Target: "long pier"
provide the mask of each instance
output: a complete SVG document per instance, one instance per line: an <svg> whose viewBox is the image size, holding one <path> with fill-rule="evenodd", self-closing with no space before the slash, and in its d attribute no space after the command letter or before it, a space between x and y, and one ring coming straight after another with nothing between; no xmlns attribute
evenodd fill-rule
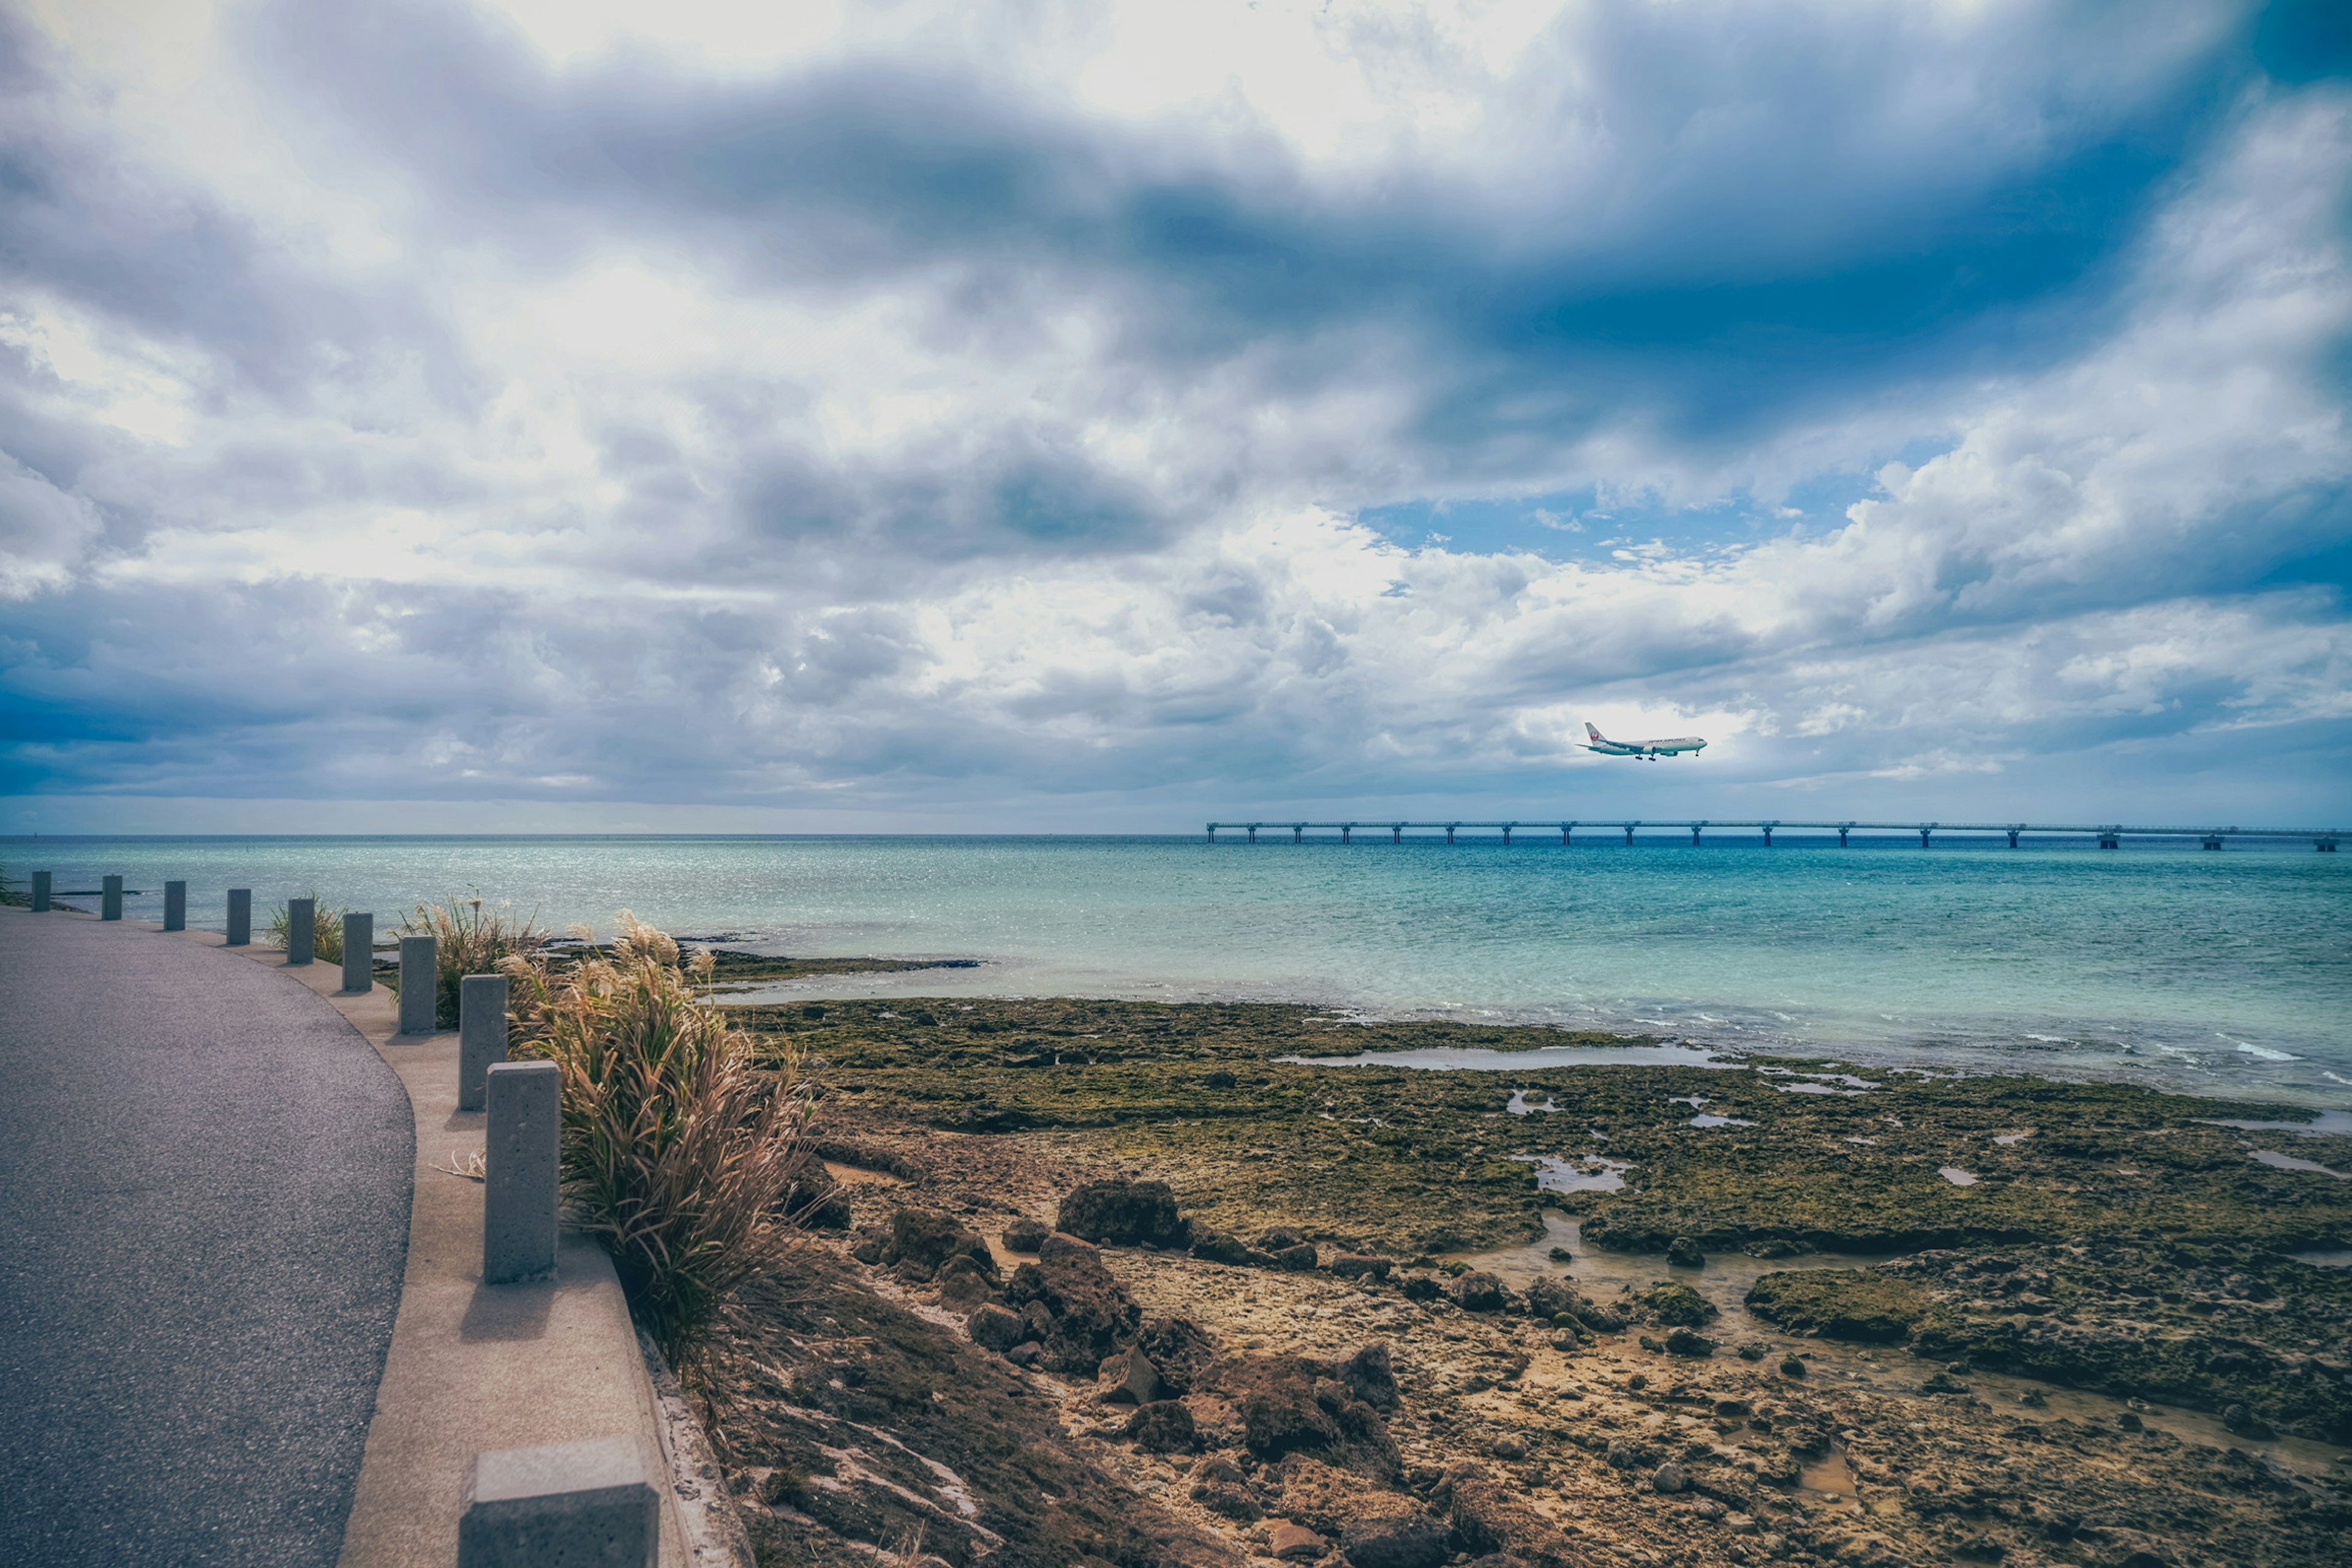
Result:
<svg viewBox="0 0 2352 1568"><path fill-rule="evenodd" d="M1356 830L1388 831L1391 844L1401 844L1407 830L1442 830L1449 845L1462 829L1498 830L1502 845L1509 847L1516 832L1559 833L1561 846L1572 846L1576 829L1622 831L1625 845L1633 846L1639 829L1688 831L1693 846L1701 845L1705 830L1760 830L1765 847L1772 847L1777 830L1836 832L1839 845L1845 847L1853 833L1917 835L1921 848L1931 848L1935 835L2004 835L2012 849L2027 836L2095 837L2102 849L2118 849L2126 837L2200 841L2205 850L2221 850L2228 840L2310 840L2317 852L2336 852L2340 830L2084 824L1981 823L1683 819L1523 820L1503 821L1300 821L1209 822L1206 832L1212 844L1220 831L1244 831L1247 844L1256 844L1261 829L1288 830L1293 844L1303 843L1308 832L1337 832L1340 844L1351 843Z"/></svg>

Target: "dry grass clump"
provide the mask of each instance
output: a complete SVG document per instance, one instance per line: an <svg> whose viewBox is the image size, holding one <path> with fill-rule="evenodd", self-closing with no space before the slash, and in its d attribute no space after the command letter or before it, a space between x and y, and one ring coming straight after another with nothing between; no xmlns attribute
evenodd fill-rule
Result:
<svg viewBox="0 0 2352 1568"><path fill-rule="evenodd" d="M318 902L314 894L314 955L319 961L339 964L343 959L343 916L347 911L340 908L331 909ZM290 905L280 904L272 915L269 929L269 944L283 950L289 946L291 928Z"/></svg>
<svg viewBox="0 0 2352 1568"><path fill-rule="evenodd" d="M709 998L709 954L698 953L682 968L676 942L623 910L620 935L611 947L559 971L541 954L511 958L503 966L515 982L516 1056L552 1059L562 1068L562 1161L566 1190L610 1249L643 1323L672 1360L740 1281L780 1260L793 1236L779 1210L803 1160L811 1099L789 1054L779 1076L760 1070L750 1042Z"/></svg>
<svg viewBox="0 0 2352 1568"><path fill-rule="evenodd" d="M545 946L549 936L530 918L518 919L499 909L486 908L479 897L421 905L400 923L400 935L432 935L437 940L436 1027L446 1030L459 1026L461 983L466 976L498 973L509 958L533 958Z"/></svg>

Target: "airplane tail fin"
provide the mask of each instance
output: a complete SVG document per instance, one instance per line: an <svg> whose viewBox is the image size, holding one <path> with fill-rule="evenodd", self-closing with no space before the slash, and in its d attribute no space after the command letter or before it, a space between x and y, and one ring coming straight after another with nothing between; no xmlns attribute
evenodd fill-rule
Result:
<svg viewBox="0 0 2352 1568"><path fill-rule="evenodd" d="M1593 723L1587 721L1585 725L1590 739L1596 742L1605 739Z"/></svg>

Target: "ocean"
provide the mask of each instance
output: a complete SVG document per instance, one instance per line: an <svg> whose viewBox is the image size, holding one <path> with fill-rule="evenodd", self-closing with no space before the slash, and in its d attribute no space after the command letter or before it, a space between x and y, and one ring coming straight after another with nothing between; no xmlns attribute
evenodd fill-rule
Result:
<svg viewBox="0 0 2352 1568"><path fill-rule="evenodd" d="M59 889L95 888L104 871L126 875L132 918L159 918L164 879L188 880L192 925L219 927L229 885L254 889L257 924L289 895L377 912L380 931L422 900L477 895L559 931L579 923L607 932L624 907L677 934L790 954L975 958L979 968L801 983L778 994L810 996L970 994L1295 1001L1342 1012L1632 1031L1741 1052L1780 1051L1938 1070L2042 1070L2341 1109L2352 1106L2352 857L2313 854L2311 847L2006 847L1954 840L1923 852L1914 842L1621 842L1208 844L1193 837L47 837L0 839L6 876L52 868Z"/></svg>

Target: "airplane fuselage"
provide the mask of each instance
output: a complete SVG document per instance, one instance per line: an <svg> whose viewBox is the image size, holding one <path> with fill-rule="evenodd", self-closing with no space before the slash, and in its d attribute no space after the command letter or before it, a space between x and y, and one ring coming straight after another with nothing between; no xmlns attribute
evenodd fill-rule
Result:
<svg viewBox="0 0 2352 1568"><path fill-rule="evenodd" d="M1638 742L1618 742L1597 739L1584 748L1600 754L1650 759L1701 751L1707 743L1706 740L1696 737L1679 737Z"/></svg>

